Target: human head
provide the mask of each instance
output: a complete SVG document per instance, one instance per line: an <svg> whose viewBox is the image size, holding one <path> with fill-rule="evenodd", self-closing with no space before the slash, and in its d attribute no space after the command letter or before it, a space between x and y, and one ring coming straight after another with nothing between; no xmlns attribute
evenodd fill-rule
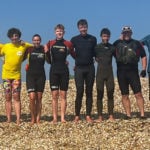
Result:
<svg viewBox="0 0 150 150"><path fill-rule="evenodd" d="M103 43L108 43L108 42L110 38L111 33L109 29L107 28L103 28L100 33L101 38Z"/></svg>
<svg viewBox="0 0 150 150"><path fill-rule="evenodd" d="M58 40L63 39L63 37L65 33L65 27L61 24L57 24L59 25L56 25L54 29L55 31L56 39Z"/></svg>
<svg viewBox="0 0 150 150"><path fill-rule="evenodd" d="M32 38L32 42L34 46L35 47L39 47L41 43L41 36L38 34L34 34Z"/></svg>
<svg viewBox="0 0 150 150"><path fill-rule="evenodd" d="M88 26L87 20L85 19L81 19L77 22L77 26L81 35L84 36L87 34Z"/></svg>
<svg viewBox="0 0 150 150"><path fill-rule="evenodd" d="M19 29L15 28L10 28L7 33L8 38L10 38L11 42L15 44L19 42L20 40L21 35L21 31Z"/></svg>
<svg viewBox="0 0 150 150"><path fill-rule="evenodd" d="M132 28L129 26L124 26L122 29L122 39L125 40L130 40L132 35Z"/></svg>

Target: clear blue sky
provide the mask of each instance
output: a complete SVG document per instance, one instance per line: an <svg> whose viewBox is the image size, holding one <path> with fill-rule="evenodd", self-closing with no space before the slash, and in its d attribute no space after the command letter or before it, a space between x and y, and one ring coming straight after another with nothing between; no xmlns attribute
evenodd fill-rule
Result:
<svg viewBox="0 0 150 150"><path fill-rule="evenodd" d="M0 42L3 43L10 42L6 35L9 28L14 27L19 28L22 32L22 39L25 41L31 42L32 35L36 33L40 34L42 37L42 44L44 44L50 39L55 38L54 31L54 26L59 23L64 24L66 32L65 39L70 40L72 36L78 34L78 32L76 24L79 19L83 18L87 19L89 24L89 28L88 32L96 36L98 41L100 40L99 36L100 30L104 27L108 27L111 31L112 34L110 42L114 41L119 37L121 30L122 26L126 25L130 25L133 29L133 38L140 39L146 35L150 33L150 20L149 22L150 14L149 12L150 8L150 0L74 0L76 1L68 0L56 0L58 1L50 0L33 0L29 1L15 0L1 0L0 7ZM73 59L69 58L71 63L70 71L72 72Z"/></svg>

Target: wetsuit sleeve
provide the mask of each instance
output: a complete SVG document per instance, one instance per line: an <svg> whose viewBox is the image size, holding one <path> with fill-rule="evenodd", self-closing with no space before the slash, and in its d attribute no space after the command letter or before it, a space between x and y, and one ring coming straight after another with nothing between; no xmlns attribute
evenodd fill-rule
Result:
<svg viewBox="0 0 150 150"><path fill-rule="evenodd" d="M24 54L23 61L27 59L28 54L28 50L27 48Z"/></svg>
<svg viewBox="0 0 150 150"><path fill-rule="evenodd" d="M70 43L71 41L72 48L71 52L72 50L72 54L70 53L73 58L77 57L76 56L75 47L75 42L74 38L71 38Z"/></svg>
<svg viewBox="0 0 150 150"><path fill-rule="evenodd" d="M75 55L76 57L75 52L75 51L72 43L70 41L70 46L69 47L70 51L70 55L75 59Z"/></svg>
<svg viewBox="0 0 150 150"><path fill-rule="evenodd" d="M112 54L115 58L116 56L116 49L114 45L112 48Z"/></svg>
<svg viewBox="0 0 150 150"><path fill-rule="evenodd" d="M98 57L97 48L96 47L98 46L95 46L94 52L95 54L95 59L97 63L99 61Z"/></svg>
<svg viewBox="0 0 150 150"><path fill-rule="evenodd" d="M50 51L51 46L50 45L50 40L46 45L46 46L48 49L48 50L45 54L45 59L47 63L51 64L51 60Z"/></svg>
<svg viewBox="0 0 150 150"><path fill-rule="evenodd" d="M33 46L28 48L27 48L24 54L23 61L27 59L28 57L28 60L31 53L32 52L34 47Z"/></svg>
<svg viewBox="0 0 150 150"><path fill-rule="evenodd" d="M97 44L97 40L95 36L94 38L94 46L93 50L94 48L93 53L93 57L97 57L96 56L95 48Z"/></svg>
<svg viewBox="0 0 150 150"><path fill-rule="evenodd" d="M121 43L121 40L117 40L112 44L116 47L117 46L120 41Z"/></svg>
<svg viewBox="0 0 150 150"><path fill-rule="evenodd" d="M113 55L116 59L117 46L119 42L120 44L121 40L120 39L116 40L113 44L114 48L114 51Z"/></svg>

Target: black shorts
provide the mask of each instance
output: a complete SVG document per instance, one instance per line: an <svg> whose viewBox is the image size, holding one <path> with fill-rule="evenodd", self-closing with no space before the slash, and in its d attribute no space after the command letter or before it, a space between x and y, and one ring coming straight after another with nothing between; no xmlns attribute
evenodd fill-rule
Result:
<svg viewBox="0 0 150 150"><path fill-rule="evenodd" d="M45 87L45 82L46 78L45 74L36 75L32 75L27 73L26 76L26 84L28 93L33 92L43 92Z"/></svg>
<svg viewBox="0 0 150 150"><path fill-rule="evenodd" d="M139 71L134 69L132 70L117 70L117 73L118 81L122 96L123 95L128 95L129 93L129 86L130 84L132 91L133 89L134 94L139 93L137 92L141 92L141 87L140 78L138 72Z"/></svg>
<svg viewBox="0 0 150 150"><path fill-rule="evenodd" d="M56 90L60 90L59 89L63 91L67 91L68 90L69 78L69 71L67 70L68 71L58 73L57 71L57 73L51 70L49 76L50 74L49 80L50 78L50 87L52 91Z"/></svg>

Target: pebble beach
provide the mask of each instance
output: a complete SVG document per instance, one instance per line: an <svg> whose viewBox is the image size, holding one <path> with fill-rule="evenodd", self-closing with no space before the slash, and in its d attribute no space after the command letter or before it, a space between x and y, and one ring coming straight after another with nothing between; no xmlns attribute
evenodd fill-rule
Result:
<svg viewBox="0 0 150 150"><path fill-rule="evenodd" d="M121 101L121 96L117 80L115 80L115 91L114 96L115 104L114 110L115 122L108 121L107 106L107 100L106 91L105 89L104 100L103 98L104 104L103 110L104 116L104 121L100 123L96 123L90 124L85 121L85 96L84 94L81 112L81 121L77 124L73 123L74 115L74 108L76 91L74 81L72 78L69 83L69 88L68 92L67 99L66 123L61 123L60 120L55 124L50 123L52 120L52 110L51 97L49 85L48 80L46 83L42 101L42 112L41 123L39 124L30 125L30 121L29 100L26 88L25 82L22 83L21 101L22 105L22 113L21 117L22 121L20 125L16 125L15 120L15 114L13 108L13 121L10 123L6 123L5 105L5 101L4 96L2 85L0 85L0 146L0 150L150 150L150 105L148 84L148 80L146 77L145 79L141 78L142 87L142 91L145 101L145 114L147 118L146 120L139 120L139 111L137 107L136 101L133 94L130 89L130 94L132 113L132 120L124 120L124 115L125 113ZM97 120L96 95L96 86L94 83L93 97L93 101L92 118ZM59 115L60 113L60 106L59 108Z"/></svg>

